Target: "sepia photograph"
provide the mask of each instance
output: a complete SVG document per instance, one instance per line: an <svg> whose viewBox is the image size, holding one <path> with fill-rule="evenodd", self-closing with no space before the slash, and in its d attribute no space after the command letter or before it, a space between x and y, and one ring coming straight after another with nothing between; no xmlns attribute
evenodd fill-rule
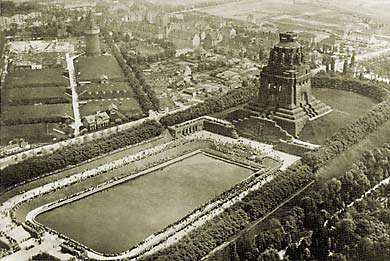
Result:
<svg viewBox="0 0 390 261"><path fill-rule="evenodd" d="M390 0L0 0L0 261L255 261L390 261Z"/></svg>

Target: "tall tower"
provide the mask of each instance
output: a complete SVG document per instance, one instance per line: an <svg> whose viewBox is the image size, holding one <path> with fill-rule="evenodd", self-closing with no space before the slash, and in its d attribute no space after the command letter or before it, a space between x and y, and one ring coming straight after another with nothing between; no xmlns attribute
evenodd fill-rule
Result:
<svg viewBox="0 0 390 261"><path fill-rule="evenodd" d="M280 42L271 49L268 64L263 69L260 75L260 84L258 100L252 104L261 115L273 119L283 128L292 135L297 137L303 128L306 121L322 115L330 111L330 107L317 100L312 96L311 85L312 74L309 66L305 64L305 55L303 51L303 47L297 40L297 34L292 32L280 33Z"/></svg>
<svg viewBox="0 0 390 261"><path fill-rule="evenodd" d="M93 56L100 55L101 52L100 47L99 37L100 29L96 24L96 23L93 15L91 11L88 15L87 22L87 26L85 31L86 43L86 54L89 56Z"/></svg>

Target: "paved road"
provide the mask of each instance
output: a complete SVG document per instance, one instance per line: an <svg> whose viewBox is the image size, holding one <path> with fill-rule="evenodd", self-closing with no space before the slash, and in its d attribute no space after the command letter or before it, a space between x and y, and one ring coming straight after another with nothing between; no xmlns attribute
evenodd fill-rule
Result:
<svg viewBox="0 0 390 261"><path fill-rule="evenodd" d="M18 153L14 155L8 156L0 159L0 170L10 165L15 164L32 157L44 151L51 153L59 149L67 146L73 144L81 144L87 141L90 141L101 137L105 137L110 135L115 132L122 131L137 127L146 121L153 119L159 121L163 116L173 114L187 109L190 106L186 106L172 111L160 113L151 112L149 116L138 120L111 127L107 129L101 130L94 132L85 134L81 136L55 143L32 149Z"/></svg>

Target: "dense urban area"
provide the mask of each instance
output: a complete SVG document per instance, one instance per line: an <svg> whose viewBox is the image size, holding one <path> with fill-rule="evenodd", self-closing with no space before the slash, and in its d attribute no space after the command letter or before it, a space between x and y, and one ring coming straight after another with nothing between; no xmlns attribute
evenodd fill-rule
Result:
<svg viewBox="0 0 390 261"><path fill-rule="evenodd" d="M226 261L330 260L334 261L355 260L390 261L390 18L390 0L174 0L1 0L0 6L0 260L195 260Z"/></svg>

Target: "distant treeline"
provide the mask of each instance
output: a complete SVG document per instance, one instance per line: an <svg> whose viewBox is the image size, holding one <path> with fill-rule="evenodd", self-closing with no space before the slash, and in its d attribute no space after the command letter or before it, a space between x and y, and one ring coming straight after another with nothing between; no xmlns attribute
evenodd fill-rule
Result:
<svg viewBox="0 0 390 261"><path fill-rule="evenodd" d="M18 14L27 14L33 12L38 12L42 6L38 3L34 2L28 2L16 3L13 1L0 1L0 16L12 16Z"/></svg>
<svg viewBox="0 0 390 261"><path fill-rule="evenodd" d="M387 99L390 95L390 84L356 79L354 78L346 78L339 74L331 73L320 73L312 78L312 87L317 88L327 88L343 90L350 91L382 101Z"/></svg>

